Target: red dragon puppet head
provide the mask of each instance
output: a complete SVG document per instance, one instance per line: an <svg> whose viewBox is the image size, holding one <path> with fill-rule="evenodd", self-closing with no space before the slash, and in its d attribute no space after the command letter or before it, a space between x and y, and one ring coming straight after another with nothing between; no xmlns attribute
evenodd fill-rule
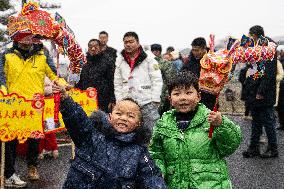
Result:
<svg viewBox="0 0 284 189"><path fill-rule="evenodd" d="M221 49L214 53L214 36L210 34L210 51L201 59L200 63L201 67L201 71L199 81L200 89L214 94L218 94L222 90L228 79L229 74L232 68L232 64L241 63L246 63L255 64L259 62L265 62L274 58L276 50L277 45L273 42L269 42L267 38L261 36L257 42L255 43L252 38L248 37L244 35L241 40L237 40L232 38L229 39L228 44L226 49ZM263 63L261 64L263 67L254 73L260 76L264 69Z"/></svg>
<svg viewBox="0 0 284 189"><path fill-rule="evenodd" d="M71 62L70 66L70 70L74 73L79 73L82 66L86 61L85 57L80 46L76 41L74 35L71 31L66 24L64 20L57 12L53 18L48 12L43 10L39 10L39 5L35 2L27 2L23 7L21 13L18 14L18 16L10 16L9 21L7 26L9 35L14 41L18 41L24 43L39 43L41 39L47 39L55 42L62 50L63 48Z"/></svg>

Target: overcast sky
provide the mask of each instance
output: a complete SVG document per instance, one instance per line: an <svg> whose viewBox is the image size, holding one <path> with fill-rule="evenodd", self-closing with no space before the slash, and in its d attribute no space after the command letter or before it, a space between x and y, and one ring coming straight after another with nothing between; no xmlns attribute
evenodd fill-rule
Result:
<svg viewBox="0 0 284 189"><path fill-rule="evenodd" d="M98 33L103 30L109 32L109 45L119 49L123 48L122 38L125 32L130 31L134 31L138 33L141 44L146 45L154 43L158 43L162 44L164 49L170 45L180 49L190 46L191 41L196 37L202 36L208 39L210 33L215 34L217 40L225 37L231 35L239 39L242 34L247 34L250 27L257 24L263 26L267 36L275 36L284 35L284 0L187 0L92 0L82 0L80 1L62 0L62 9L59 11L66 20L67 23L74 32L78 41L85 50L88 40L92 38L98 38Z"/></svg>

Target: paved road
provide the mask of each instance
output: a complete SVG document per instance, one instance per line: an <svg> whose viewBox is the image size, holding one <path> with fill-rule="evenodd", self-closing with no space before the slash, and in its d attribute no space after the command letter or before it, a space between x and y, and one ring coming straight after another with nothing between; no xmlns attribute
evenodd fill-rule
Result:
<svg viewBox="0 0 284 189"><path fill-rule="evenodd" d="M250 159L246 159L242 158L241 153L244 149L245 150L248 143L250 130L250 121L245 121L240 117L235 116L231 118L241 125L244 137L241 145L239 149L231 156L227 159L231 177L232 183L234 188L239 189L284 189L284 146L283 148L284 140L284 132L278 132L279 146L279 150L280 154L279 158L271 159L264 160L259 158ZM59 189L62 185L66 176L69 165L69 160L71 156L71 147L60 147L60 156L58 160L50 159L45 159L41 161L39 168L41 179L40 181L32 182L28 182L28 188L33 189ZM26 173L27 169L24 162L24 158L17 158L17 165L16 169L21 171L18 172L24 180L27 180Z"/></svg>

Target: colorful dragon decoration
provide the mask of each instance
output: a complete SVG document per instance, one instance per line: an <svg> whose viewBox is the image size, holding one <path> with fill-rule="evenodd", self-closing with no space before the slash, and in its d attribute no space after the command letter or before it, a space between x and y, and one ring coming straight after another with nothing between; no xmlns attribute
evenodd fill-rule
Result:
<svg viewBox="0 0 284 189"><path fill-rule="evenodd" d="M83 64L87 61L81 47L76 41L74 35L71 31L67 26L63 18L57 13L53 18L48 12L39 9L38 3L34 2L29 2L23 6L21 13L17 16L13 16L9 17L9 21L7 26L9 35L14 41L29 42L35 43L40 42L41 39L46 39L51 40L57 44L67 55L70 61L70 72L79 74Z"/></svg>
<svg viewBox="0 0 284 189"><path fill-rule="evenodd" d="M266 62L273 59L275 55L277 45L273 42L269 42L269 40L262 36L256 42L251 38L247 36L243 35L242 39L238 40L230 38L226 49L222 49L214 52L214 36L210 34L210 51L202 58L200 62L201 66L201 71L200 75L199 82L200 89L216 95L217 97L215 106L212 111L217 111L217 104L220 91L223 89L224 85L228 82L229 74L232 68L232 64L243 63L248 63L252 64L256 68L252 74L255 79L262 76L264 74L265 66ZM212 138L213 128L214 127L210 126L209 134L209 138Z"/></svg>

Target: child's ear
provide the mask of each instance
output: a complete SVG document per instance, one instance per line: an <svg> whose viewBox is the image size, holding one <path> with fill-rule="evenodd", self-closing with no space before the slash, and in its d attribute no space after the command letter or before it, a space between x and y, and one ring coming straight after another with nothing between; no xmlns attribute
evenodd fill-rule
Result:
<svg viewBox="0 0 284 189"><path fill-rule="evenodd" d="M199 100L198 101L202 100L201 99L201 92L200 90L197 94Z"/></svg>
<svg viewBox="0 0 284 189"><path fill-rule="evenodd" d="M110 123L112 119L111 118L111 113L109 113L108 116L108 120Z"/></svg>
<svg viewBox="0 0 284 189"><path fill-rule="evenodd" d="M168 95L168 99L170 102L171 104L171 97L172 96Z"/></svg>

